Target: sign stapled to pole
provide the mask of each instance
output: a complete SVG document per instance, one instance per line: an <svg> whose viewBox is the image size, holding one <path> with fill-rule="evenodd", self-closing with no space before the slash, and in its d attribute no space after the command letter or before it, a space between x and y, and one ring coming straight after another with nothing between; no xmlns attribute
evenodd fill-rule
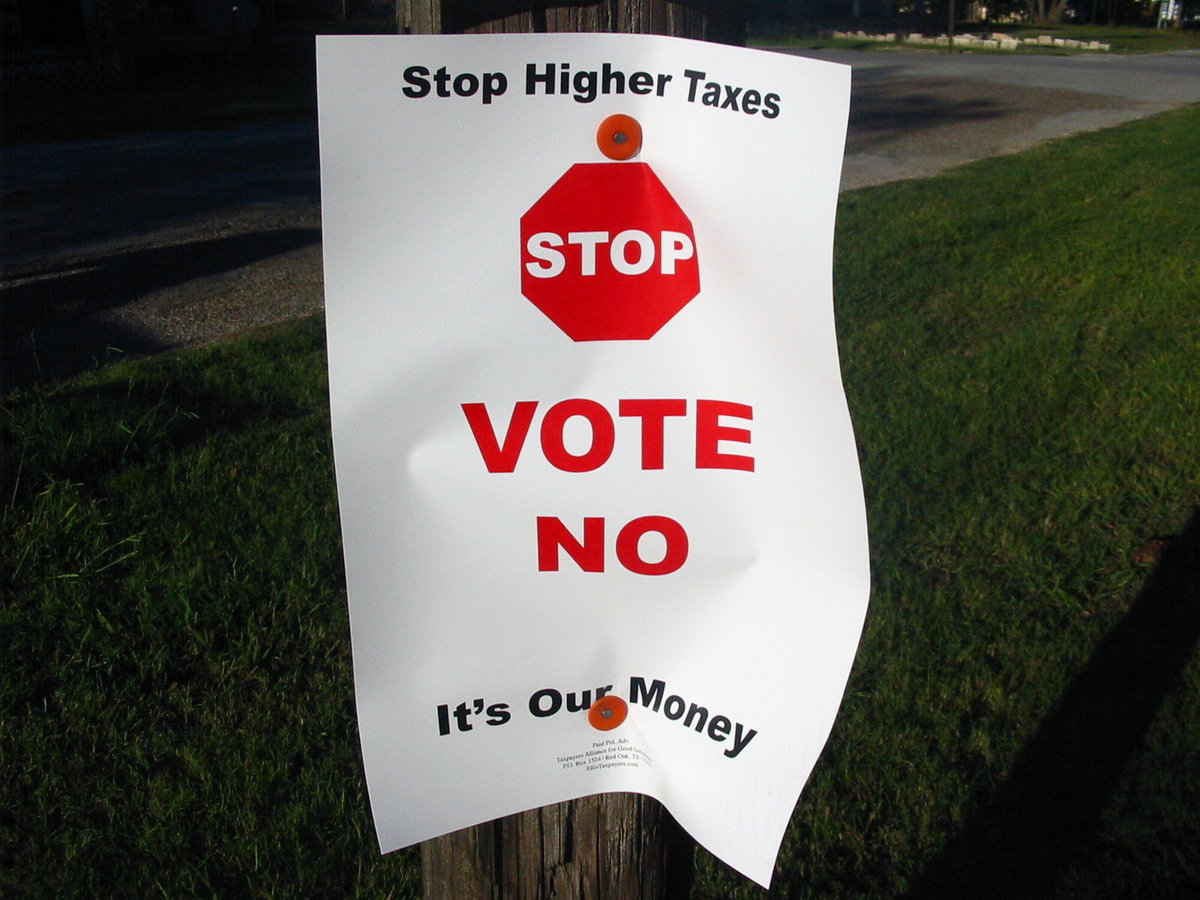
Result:
<svg viewBox="0 0 1200 900"><path fill-rule="evenodd" d="M385 852L505 815L598 792L627 791L655 796L704 847L765 886L792 810L833 724L861 631L869 592L865 513L853 434L841 383L832 304L833 229L849 99L849 68L811 60L667 37L592 34L318 38L318 71L330 393L362 752L379 842Z"/></svg>

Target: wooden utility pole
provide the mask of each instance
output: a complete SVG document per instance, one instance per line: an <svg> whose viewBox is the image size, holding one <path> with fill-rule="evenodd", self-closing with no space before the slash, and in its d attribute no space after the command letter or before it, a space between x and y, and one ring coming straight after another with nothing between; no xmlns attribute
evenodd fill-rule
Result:
<svg viewBox="0 0 1200 900"><path fill-rule="evenodd" d="M396 0L397 24L401 33L422 34L566 32L607 32L661 34L741 45L744 41L744 3L740 0Z"/></svg>
<svg viewBox="0 0 1200 900"><path fill-rule="evenodd" d="M658 801L636 794L601 794L525 812L437 838L422 844L424 895L429 900L674 900L689 895L695 844ZM744 39L743 3L738 0L397 0L397 25L402 34L570 32L606 32L661 34L743 45Z"/></svg>

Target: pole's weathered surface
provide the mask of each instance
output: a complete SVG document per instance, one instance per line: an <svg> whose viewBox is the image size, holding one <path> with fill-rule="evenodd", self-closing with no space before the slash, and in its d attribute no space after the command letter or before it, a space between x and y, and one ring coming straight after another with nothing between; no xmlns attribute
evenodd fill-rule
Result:
<svg viewBox="0 0 1200 900"><path fill-rule="evenodd" d="M575 0L397 0L397 23L401 33L421 34L565 32L607 32L661 34L735 44L744 44L744 14L740 0Z"/></svg>
<svg viewBox="0 0 1200 900"><path fill-rule="evenodd" d="M433 839L421 845L425 900L538 900L557 897L566 900L671 900L689 895L695 844L658 801L638 794L595 795L514 815ZM744 44L744 21L741 0L429 0L397 0L397 24L401 34L601 32L658 34L736 44Z"/></svg>
<svg viewBox="0 0 1200 900"><path fill-rule="evenodd" d="M691 883L694 846L690 838L656 800L635 794L607 794L590 796L514 815L425 842L422 846L425 897L429 900L466 900L470 898L557 898L587 900L655 900L686 897Z"/></svg>

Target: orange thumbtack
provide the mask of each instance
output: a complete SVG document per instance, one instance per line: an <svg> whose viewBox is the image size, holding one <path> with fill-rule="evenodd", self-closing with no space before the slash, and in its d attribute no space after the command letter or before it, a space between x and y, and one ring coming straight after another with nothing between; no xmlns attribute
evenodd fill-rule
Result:
<svg viewBox="0 0 1200 900"><path fill-rule="evenodd" d="M619 161L630 159L639 152L642 142L642 130L640 124L630 116L622 114L614 114L604 119L598 129L596 138L600 151L608 158Z"/></svg>
<svg viewBox="0 0 1200 900"><path fill-rule="evenodd" d="M588 710L588 721L595 729L605 731L618 727L626 718L628 710L626 702L616 695L606 695L596 700Z"/></svg>

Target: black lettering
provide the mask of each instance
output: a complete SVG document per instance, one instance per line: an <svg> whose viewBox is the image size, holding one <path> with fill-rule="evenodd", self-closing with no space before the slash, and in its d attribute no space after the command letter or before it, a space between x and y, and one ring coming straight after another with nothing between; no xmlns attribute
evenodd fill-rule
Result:
<svg viewBox="0 0 1200 900"><path fill-rule="evenodd" d="M553 715L559 711L562 705L562 696L560 692L554 689L543 689L532 695L529 701L529 710L535 717L547 717ZM545 707L543 700L548 701L549 705Z"/></svg>
<svg viewBox="0 0 1200 900"><path fill-rule="evenodd" d="M696 723L694 727L697 732L703 732L706 723L710 712L705 708L694 703L689 706L689 707L683 723L686 727L692 727L693 720Z"/></svg>
<svg viewBox="0 0 1200 900"><path fill-rule="evenodd" d="M711 107L719 107L721 98L721 85L714 82L706 83L706 90L701 99L702 104Z"/></svg>
<svg viewBox="0 0 1200 900"><path fill-rule="evenodd" d="M732 729L732 723L730 719L721 715L712 718L708 726L708 736L713 740L719 742L726 740Z"/></svg>
<svg viewBox="0 0 1200 900"><path fill-rule="evenodd" d="M449 708L447 704L442 704L437 707L437 712L439 728L439 735L446 736L450 734Z"/></svg>
<svg viewBox="0 0 1200 900"><path fill-rule="evenodd" d="M594 101L597 95L597 73L593 71L583 71L575 73L574 80L574 98L576 102L587 103Z"/></svg>
<svg viewBox="0 0 1200 900"><path fill-rule="evenodd" d="M769 93L764 98L764 109L763 114L764 118L771 119L778 117L780 113L780 108L779 104L780 96L774 93Z"/></svg>
<svg viewBox="0 0 1200 900"><path fill-rule="evenodd" d="M663 97L667 83L671 81L673 76L666 74L660 74L658 76L656 96Z"/></svg>
<svg viewBox="0 0 1200 900"><path fill-rule="evenodd" d="M761 100L761 96L759 92L754 90L746 90L743 97L742 104L742 111L748 114L753 115L757 113Z"/></svg>
<svg viewBox="0 0 1200 900"><path fill-rule="evenodd" d="M739 110L737 99L742 89L727 85L725 87L725 99L721 106L722 109L731 109L735 111Z"/></svg>
<svg viewBox="0 0 1200 900"><path fill-rule="evenodd" d="M451 77L448 73L446 67L440 67L437 71L435 75L436 92L439 97L447 98L451 96L449 85Z"/></svg>
<svg viewBox="0 0 1200 900"><path fill-rule="evenodd" d="M503 95L507 89L507 76L503 73L485 73L483 80L483 87L482 102L486 105L491 103L494 97Z"/></svg>
<svg viewBox="0 0 1200 900"><path fill-rule="evenodd" d="M428 80L429 70L422 66L409 66L404 73L404 79L411 86L403 88L404 95L410 98L419 99L428 95L432 87Z"/></svg>
<svg viewBox="0 0 1200 900"><path fill-rule="evenodd" d="M630 702L650 708L657 712L661 703L665 688L665 682L656 679L651 682L649 692L646 688L645 679L638 677L631 677L630 686ZM642 699L639 701L639 693Z"/></svg>
<svg viewBox="0 0 1200 900"><path fill-rule="evenodd" d="M710 717L709 709L696 703L689 703L677 694L666 695L666 686L663 681L655 679L648 685L643 677L631 677L629 701L663 714L669 720L679 722L700 734L706 734L713 742L722 743L732 740L730 746L722 751L727 758L736 758L751 742L758 732L732 720L726 716L720 715Z"/></svg>
<svg viewBox="0 0 1200 900"><path fill-rule="evenodd" d="M622 94L625 92L625 76L623 72L613 69L611 63L604 63L602 69L602 91L605 95L613 93Z"/></svg>
<svg viewBox="0 0 1200 900"><path fill-rule="evenodd" d="M472 731L473 727L466 719L471 713L467 703L463 702L458 705L454 710L454 714L459 732Z"/></svg>
<svg viewBox="0 0 1200 900"><path fill-rule="evenodd" d="M485 722L490 726L502 725L508 722L511 718L511 714L508 710L510 704L504 703L499 703L488 706L487 713L489 717Z"/></svg>
<svg viewBox="0 0 1200 900"><path fill-rule="evenodd" d="M554 94L556 64L546 64L544 74L538 74L535 64L529 63L526 67L526 85L525 94L530 95L536 94L538 85L542 85L546 94Z"/></svg>
<svg viewBox="0 0 1200 900"><path fill-rule="evenodd" d="M686 703L682 698L677 695L671 695L666 700L663 706L663 713L666 718L673 720L677 720L682 717L686 708Z"/></svg>
<svg viewBox="0 0 1200 900"><path fill-rule="evenodd" d="M573 692L569 692L566 697L566 708L568 712L578 712L588 709L592 704L590 690L584 690L580 696Z"/></svg>
<svg viewBox="0 0 1200 900"><path fill-rule="evenodd" d="M688 98L688 102L694 102L698 86L700 80L706 77L706 73L692 70L684 70L684 75L689 81Z"/></svg>
<svg viewBox="0 0 1200 900"><path fill-rule="evenodd" d="M642 95L649 94L653 89L654 79L649 73L643 72L634 72L629 79L629 87L631 92L635 94Z"/></svg>
<svg viewBox="0 0 1200 900"><path fill-rule="evenodd" d="M463 73L455 77L453 84L454 86L454 91L458 96L467 97L472 96L479 90L479 81L478 77L470 73Z"/></svg>
<svg viewBox="0 0 1200 900"><path fill-rule="evenodd" d="M725 756L729 758L734 758L739 755L757 733L755 729L744 730L744 727L738 722L735 727L734 742L732 748L723 751Z"/></svg>

